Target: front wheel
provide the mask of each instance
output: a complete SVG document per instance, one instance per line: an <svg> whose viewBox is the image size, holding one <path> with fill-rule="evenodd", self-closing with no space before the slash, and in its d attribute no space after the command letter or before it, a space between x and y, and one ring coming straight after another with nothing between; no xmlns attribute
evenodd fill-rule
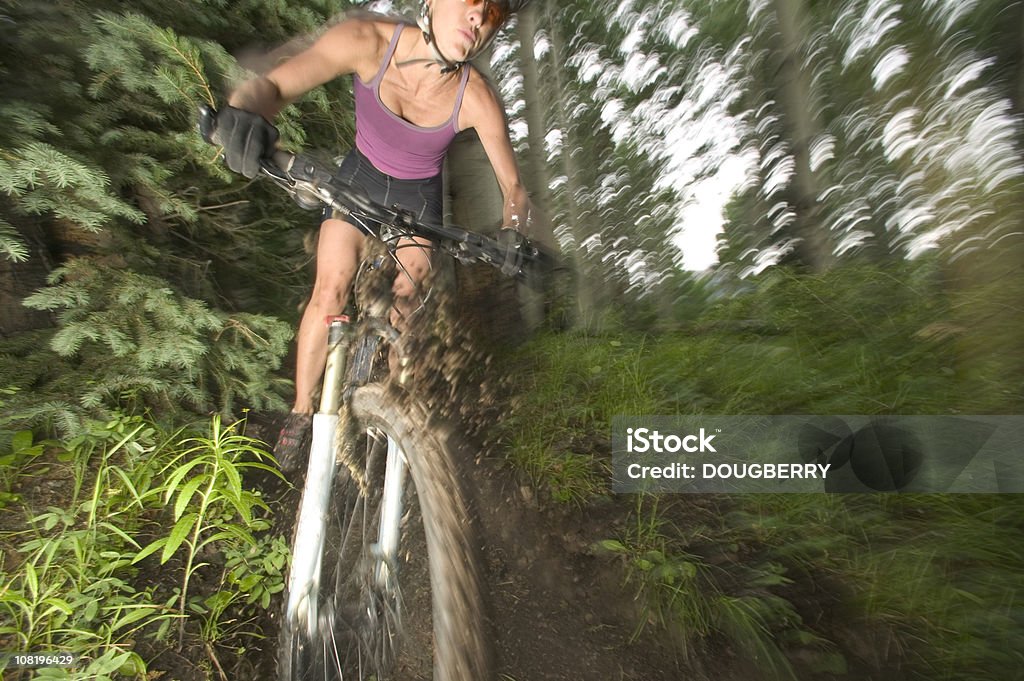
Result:
<svg viewBox="0 0 1024 681"><path fill-rule="evenodd" d="M281 681L402 680L485 681L491 677L483 609L470 515L456 466L422 407L399 392L378 383L359 388L352 397L347 420L338 428L336 472L324 521L323 548L302 609L283 618L279 667Z"/></svg>

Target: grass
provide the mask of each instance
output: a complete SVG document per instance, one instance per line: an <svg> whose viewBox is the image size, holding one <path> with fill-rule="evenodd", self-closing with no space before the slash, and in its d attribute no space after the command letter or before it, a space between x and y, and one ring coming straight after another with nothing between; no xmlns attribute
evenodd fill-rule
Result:
<svg viewBox="0 0 1024 681"><path fill-rule="evenodd" d="M594 338L581 334L543 338L531 347L530 353L536 362L520 384L521 389L503 429L511 435L510 460L556 500L580 505L609 492L609 468L606 454L610 452L609 433L602 427L617 413L655 413L664 406L655 398L651 375L643 364L644 340L629 344L615 338Z"/></svg>
<svg viewBox="0 0 1024 681"><path fill-rule="evenodd" d="M723 644L746 659L757 659L763 678L809 678L819 673L855 675L897 669L907 678L952 679L1001 678L1024 663L1024 539L1024 501L1015 496L979 495L790 495L638 497L628 531L598 544L621 557L624 578L645 605L640 627L652 622L668 633L685 659ZM748 293L711 303L697 315L656 336L625 329L597 336L574 333L538 337L512 359L521 382L502 438L511 443L508 458L554 500L584 506L609 493L610 425L614 415L705 414L897 414L1020 413L1022 398L1010 374L998 385L963 349L971 346L931 263L887 269L858 265L815 278L778 270L761 279Z"/></svg>

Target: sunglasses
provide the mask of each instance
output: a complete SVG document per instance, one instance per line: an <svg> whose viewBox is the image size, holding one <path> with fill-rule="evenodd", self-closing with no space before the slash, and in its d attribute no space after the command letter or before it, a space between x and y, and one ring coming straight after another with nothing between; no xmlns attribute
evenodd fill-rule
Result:
<svg viewBox="0 0 1024 681"><path fill-rule="evenodd" d="M474 8L483 5L482 14L484 23L488 24L494 27L499 27L508 19L509 13L507 3L500 2L496 2L492 0L462 0L467 5Z"/></svg>

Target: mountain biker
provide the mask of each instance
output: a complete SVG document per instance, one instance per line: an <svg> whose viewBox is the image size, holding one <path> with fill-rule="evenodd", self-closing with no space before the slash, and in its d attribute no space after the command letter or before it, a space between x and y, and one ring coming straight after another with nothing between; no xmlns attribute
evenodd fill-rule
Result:
<svg viewBox="0 0 1024 681"><path fill-rule="evenodd" d="M228 167L251 178L259 172L259 160L272 152L278 133L270 122L284 106L319 85L346 74L353 74L357 144L338 169L341 176L366 192L371 199L388 206L397 203L424 222L442 222L441 163L457 130L476 129L504 196L503 226L515 229L528 224L530 207L510 142L504 108L496 92L469 61L488 45L512 13L522 8L529 0L424 0L417 26L376 15L351 17L328 29L312 46L265 74L238 86L218 115L217 128ZM313 395L324 370L327 344L325 318L342 313L362 249L363 233L328 210L322 218L317 251L315 284L297 333L296 399L274 450L284 469L294 469L302 462L311 429ZM393 288L398 310L406 309L429 266L429 242L401 241L396 254L407 276L398 275Z"/></svg>

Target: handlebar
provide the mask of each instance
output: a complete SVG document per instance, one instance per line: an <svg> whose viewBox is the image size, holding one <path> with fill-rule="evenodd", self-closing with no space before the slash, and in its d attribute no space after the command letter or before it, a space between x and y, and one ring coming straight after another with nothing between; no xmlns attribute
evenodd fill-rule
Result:
<svg viewBox="0 0 1024 681"><path fill-rule="evenodd" d="M454 226L418 222L412 213L396 206L386 207L371 200L355 187L341 182L323 164L304 154L293 154L279 149L260 161L260 172L287 191L301 207L312 210L330 206L366 233L385 241L402 236L421 236L464 263L482 262L496 267L507 275L522 279L532 285L539 285L539 278L531 274L549 271L554 267L554 256L517 232L508 229L508 243ZM216 109L205 104L200 106L198 126L200 134L207 143L216 144Z"/></svg>

